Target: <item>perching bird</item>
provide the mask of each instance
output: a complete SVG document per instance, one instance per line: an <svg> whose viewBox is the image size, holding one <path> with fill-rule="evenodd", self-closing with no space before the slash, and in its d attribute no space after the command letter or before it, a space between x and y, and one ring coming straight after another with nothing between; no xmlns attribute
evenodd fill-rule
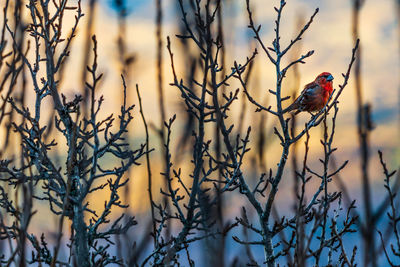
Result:
<svg viewBox="0 0 400 267"><path fill-rule="evenodd" d="M303 111L311 112L316 111L320 111L326 104L333 90L332 86L334 77L328 72L323 72L312 82L306 85L300 95L290 106L283 110L283 113L296 110L295 115Z"/></svg>

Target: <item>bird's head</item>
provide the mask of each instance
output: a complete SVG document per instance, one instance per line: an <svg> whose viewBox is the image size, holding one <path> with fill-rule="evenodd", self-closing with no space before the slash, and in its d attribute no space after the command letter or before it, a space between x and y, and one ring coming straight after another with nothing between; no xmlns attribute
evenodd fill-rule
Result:
<svg viewBox="0 0 400 267"><path fill-rule="evenodd" d="M324 72L317 76L317 77L315 81L316 82L322 86L325 90L329 91L329 93L331 93L333 89L332 87L334 78L331 73L327 72Z"/></svg>

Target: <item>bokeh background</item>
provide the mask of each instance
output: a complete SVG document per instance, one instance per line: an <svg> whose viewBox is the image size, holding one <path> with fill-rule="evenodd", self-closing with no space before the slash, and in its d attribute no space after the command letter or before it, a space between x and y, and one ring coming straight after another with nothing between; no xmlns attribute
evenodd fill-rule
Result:
<svg viewBox="0 0 400 267"><path fill-rule="evenodd" d="M154 192L158 193L162 183L161 178L162 165L159 136L154 129L160 125L160 110L158 105L156 13L155 1L145 0L118 1L110 0L87 1L82 6L85 15L80 24L60 86L62 92L70 97L82 92L82 74L84 62L90 59L85 48L87 33L96 34L98 42L99 68L105 75L98 93L105 96L103 114L117 113L121 103L122 87L121 72L127 77L129 102L137 104L135 85L139 86L142 96L145 115L151 126L150 145L156 150L150 154L155 182ZM399 2L392 0L366 0L360 10L359 35L361 42L361 70L363 101L371 104L374 129L370 135L371 155L369 168L375 203L384 197L383 177L376 151L382 150L389 167L397 169L400 162L400 117ZM352 1L346 0L327 1L319 0L290 0L285 8L281 24L282 42L287 44L318 6L320 10L313 23L291 57L314 49L315 54L299 67L297 76L290 72L283 86L284 95L291 95L295 91L299 92L305 84L313 80L320 72L327 71L333 73L335 87L343 81L342 73L346 71L354 44L352 32ZM187 125L187 119L179 92L176 88L169 85L173 80L169 57L166 47L166 37L170 36L179 78L184 78L189 67L186 60L189 53L175 36L182 26L181 15L176 2L172 0L162 0L162 84L166 105L166 119L177 113L177 120L173 128L173 159L176 165L189 172L190 141L182 148L181 139ZM349 165L340 173L358 207L362 207L360 163L356 118L356 105L354 81L352 75L349 84L341 96L334 145L339 148L335 156L338 164L349 159ZM244 62L257 45L249 28L245 1L223 0L225 59L226 66L233 66L233 61ZM235 130L243 132L248 126L252 126L254 136L259 131L266 131L266 141L262 149L264 155L262 164L266 169L275 168L280 156L280 146L270 129L277 123L273 118L263 118L265 122L260 124L261 114L254 112L254 107L242 100L243 96L240 92L240 98L231 108L230 118L237 127L240 115L245 117L243 128ZM140 224L146 222L149 210L146 188L147 182L144 165L132 169L129 190L124 197ZM252 95L274 106L275 100L269 96L268 89L275 88L275 68L261 52L256 58L250 84ZM261 36L268 45L273 41L275 12L273 8L279 1L251 0L255 19L262 27ZM291 187L291 167L290 163L277 197L278 204L283 215L290 212L294 198ZM319 141L323 131L318 127L311 130L310 166L317 168L323 152ZM133 145L144 141L144 132L137 108L135 114L136 118L130 129L129 138ZM240 212L240 207L247 205L246 200L238 196L227 199L224 209L227 216L232 218ZM55 221L46 216L35 216L32 225L36 232L47 231ZM239 248L232 239L228 239L228 257L232 258ZM252 160L256 158L257 142L251 144L253 152L246 163L251 174ZM90 202L94 208L100 208L104 203L101 195L97 194ZM299 126L309 118L309 114L299 114ZM72 13L64 24L72 26L74 17ZM232 82L228 90L234 90L240 87L238 83ZM298 149L299 156L304 152L300 141ZM89 12L93 15L92 26L88 27L90 19ZM262 170L256 169L253 176L257 177ZM48 209L44 208L38 214L46 214ZM122 48L125 58L120 58ZM155 194L156 202L161 195ZM354 243L361 242L355 237ZM95 3L91 9L90 2Z"/></svg>
<svg viewBox="0 0 400 267"><path fill-rule="evenodd" d="M369 168L378 197L383 192L381 171L377 155L378 148L384 152L389 165L395 168L399 163L400 81L399 48L399 29L396 0L367 0L361 8L359 23L362 61L361 65L363 101L372 104L372 117L375 128L371 135L371 164ZM344 81L341 74L346 71L350 58L353 45L352 28L352 1L343 0L333 1L310 1L292 0L286 5L282 21L282 41L287 43L318 6L320 10L314 22L297 48L300 54L314 49L315 53L305 64L299 66L299 88L294 88L290 72L284 88L284 93L290 95L293 90L300 91L305 84L311 81L322 71L329 71L335 76L334 86ZM126 51L135 57L129 75L131 89L128 93L131 101L137 103L134 85L138 84L142 94L145 115L154 126L159 124L160 111L157 105L157 72L156 63L157 49L155 20L156 16L155 1L146 1L126 1ZM119 109L119 103L121 65L118 59L118 8L112 0L98 1L92 31L96 34L99 45L99 68L106 74L99 93L104 94L106 100L104 113ZM186 53L175 36L181 26L180 11L175 1L162 0L163 16L162 33L163 41L163 87L165 94L167 119L174 114L178 114L174 133L179 136L185 123L185 116L179 114L183 108L178 90L168 84L173 81L169 57L166 47L166 37L170 36L174 55L177 60L178 76L183 78L187 66L184 61ZM354 79L350 78L349 86L345 90L340 99L340 112L338 116L335 146L339 148L336 157L342 161L346 159L351 161L342 174L356 198L360 193L360 175L356 117L356 105ZM226 64L233 66L234 60L242 63L255 47L252 32L247 28L248 20L244 1L226 0L223 4L223 17L228 29L224 34L226 49ZM251 90L260 99L268 98L268 89L274 88L275 80L274 66L269 62L266 56L261 53L256 57ZM68 78L63 81L62 87L67 93L74 94L79 92L80 84L80 74L75 68L81 64L83 56L84 38L78 34L73 46L69 64L66 70ZM262 25L262 37L267 44L272 43L275 14L272 2L252 0L252 4L256 21ZM257 114L254 115L254 108L248 105L244 111L239 100L232 108L232 121L245 111L246 124L259 128ZM141 185L140 176L131 181L138 186L132 186L132 206L134 210L146 207L137 200L143 199ZM279 155L279 145L272 139L266 146L266 160L273 168ZM321 154L320 144L321 129L312 129L312 157L316 162ZM144 131L138 118L134 123L131 137L139 142L144 139ZM151 137L152 146L157 148L160 142L154 130ZM263 127L270 129L275 122L269 119ZM85 31L87 16L82 19L81 31ZM310 115L301 113L300 119L305 121ZM231 90L239 88L239 84L231 83ZM151 157L158 158L157 151Z"/></svg>

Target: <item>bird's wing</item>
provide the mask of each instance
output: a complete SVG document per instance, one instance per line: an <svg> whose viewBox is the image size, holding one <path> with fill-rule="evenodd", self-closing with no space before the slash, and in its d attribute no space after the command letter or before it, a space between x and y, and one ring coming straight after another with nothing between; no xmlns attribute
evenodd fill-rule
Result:
<svg viewBox="0 0 400 267"><path fill-rule="evenodd" d="M315 82L310 82L312 83L307 84L304 88L300 95L290 106L283 110L283 113L298 109L298 112L303 111L315 110L319 105L319 101L318 97L322 94L323 89L322 88L319 84Z"/></svg>
<svg viewBox="0 0 400 267"><path fill-rule="evenodd" d="M308 106L317 100L316 98L320 95L321 95L322 91L323 90L321 86L315 82L314 82L307 84L304 88L299 98L300 102L300 107L304 107Z"/></svg>

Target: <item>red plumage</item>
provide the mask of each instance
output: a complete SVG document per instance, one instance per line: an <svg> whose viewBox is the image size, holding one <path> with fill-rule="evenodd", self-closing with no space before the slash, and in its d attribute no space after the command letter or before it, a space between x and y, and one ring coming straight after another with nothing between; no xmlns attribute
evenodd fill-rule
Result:
<svg viewBox="0 0 400 267"><path fill-rule="evenodd" d="M286 108L283 112L284 113L296 110L295 115L303 111L312 112L321 110L326 104L333 90L333 76L328 72L323 72L312 82L306 85L300 95L290 106Z"/></svg>

